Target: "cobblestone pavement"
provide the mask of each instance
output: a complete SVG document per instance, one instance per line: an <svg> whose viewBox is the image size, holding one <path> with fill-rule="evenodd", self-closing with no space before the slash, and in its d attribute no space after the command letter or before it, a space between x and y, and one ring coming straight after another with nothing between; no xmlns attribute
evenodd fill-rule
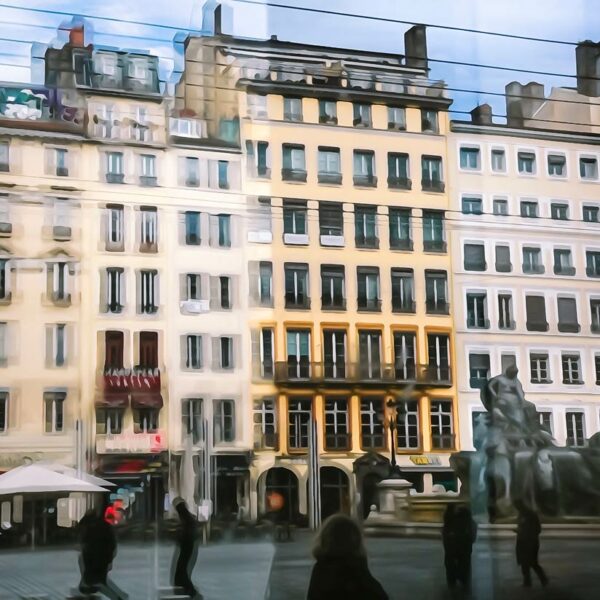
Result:
<svg viewBox="0 0 600 600"><path fill-rule="evenodd" d="M193 579L207 600L263 600L268 587L268 600L304 600L313 562L309 554L312 538L310 532L299 532L294 542L248 542L213 544L200 548ZM598 561L600 554L600 540L575 540L543 539L540 558L551 579L550 587L543 590L535 580L533 589L522 589L518 567L514 560L514 540L491 541L481 540L475 544L473 559L473 592L469 598L481 600L584 600L600 598L600 577ZM453 594L446 590L441 542L434 540L388 538L369 538L367 542L371 570L382 583L393 600L453 600L467 597L459 591ZM35 551L0 551L0 600L19 599L27 594L46 593L53 600L64 600L79 580L76 551L71 549L46 549ZM157 545L122 543L110 577L129 594L132 600L149 600L155 597L156 588L168 585L173 546L165 543Z"/></svg>

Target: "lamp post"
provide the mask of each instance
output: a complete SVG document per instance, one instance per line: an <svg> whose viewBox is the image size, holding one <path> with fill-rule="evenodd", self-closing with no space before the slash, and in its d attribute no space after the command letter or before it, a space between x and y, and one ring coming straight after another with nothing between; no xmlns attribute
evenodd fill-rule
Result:
<svg viewBox="0 0 600 600"><path fill-rule="evenodd" d="M387 404L393 410L388 419L388 423L390 434L391 462L391 471L390 478L395 479L402 478L402 472L396 461L396 439L395 439L397 427L398 412L397 403L393 400L390 399Z"/></svg>

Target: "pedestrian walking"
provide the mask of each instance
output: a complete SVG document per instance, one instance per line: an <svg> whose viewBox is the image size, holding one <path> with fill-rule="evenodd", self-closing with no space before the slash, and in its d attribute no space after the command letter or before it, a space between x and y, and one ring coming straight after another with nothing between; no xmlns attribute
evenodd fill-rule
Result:
<svg viewBox="0 0 600 600"><path fill-rule="evenodd" d="M448 504L444 516L442 535L445 554L445 563L447 584L451 587L455 586L457 581L465 587L469 587L471 582L471 565L472 545L476 541L477 531L477 525L473 519L469 508L465 506L457 507L453 504Z"/></svg>
<svg viewBox="0 0 600 600"><path fill-rule="evenodd" d="M113 527L103 518L103 514L89 510L79 523L80 531L81 554L80 559L81 579L79 590L84 594L99 592L114 600L126 600L129 596L108 578L108 573L112 568L112 564L117 552L117 542Z"/></svg>
<svg viewBox="0 0 600 600"><path fill-rule="evenodd" d="M548 585L548 579L544 570L539 564L538 558L539 548L539 536L541 532L541 526L539 518L536 512L522 505L519 509L516 548L516 555L517 563L520 565L523 577L523 586L528 587L532 586L530 570L534 570L543 586Z"/></svg>
<svg viewBox="0 0 600 600"><path fill-rule="evenodd" d="M176 498L173 502L173 506L178 514L180 522L177 533L177 546L174 558L173 583L175 587L182 588L188 596L197 600L202 600L202 596L195 587L192 581L191 576L197 557L199 538L199 523L189 510L185 502L182 498Z"/></svg>
<svg viewBox="0 0 600 600"><path fill-rule="evenodd" d="M323 524L317 538L313 552L316 562L313 568L306 600L388 600L388 596L381 585L372 575L369 570L362 532L356 521L343 514L335 514L328 518Z"/></svg>

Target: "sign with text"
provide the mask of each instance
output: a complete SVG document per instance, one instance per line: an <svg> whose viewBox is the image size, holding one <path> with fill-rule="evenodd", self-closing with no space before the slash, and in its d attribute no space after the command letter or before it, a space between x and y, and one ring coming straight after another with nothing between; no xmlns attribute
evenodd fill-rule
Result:
<svg viewBox="0 0 600 600"><path fill-rule="evenodd" d="M441 463L440 458L436 456L418 455L410 456L410 460L416 465L440 465Z"/></svg>
<svg viewBox="0 0 600 600"><path fill-rule="evenodd" d="M160 430L154 433L133 433L111 434L97 437L96 449L99 454L130 453L145 454L158 453L167 449L167 439L164 431Z"/></svg>

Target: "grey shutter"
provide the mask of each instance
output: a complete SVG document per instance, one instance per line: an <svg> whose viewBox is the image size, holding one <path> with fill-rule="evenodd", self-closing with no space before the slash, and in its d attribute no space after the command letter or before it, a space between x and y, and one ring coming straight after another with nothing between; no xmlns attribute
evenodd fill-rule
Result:
<svg viewBox="0 0 600 600"><path fill-rule="evenodd" d="M252 329L250 333L251 345L252 370L254 377L260 377L260 343L261 331L257 329Z"/></svg>
<svg viewBox="0 0 600 600"><path fill-rule="evenodd" d="M136 311L138 314L142 312L142 281L141 270L135 270L136 288Z"/></svg>
<svg viewBox="0 0 600 600"><path fill-rule="evenodd" d="M182 370L186 370L188 368L187 365L187 335L180 335L180 365Z"/></svg>
<svg viewBox="0 0 600 600"><path fill-rule="evenodd" d="M177 216L178 224L177 228L178 234L178 245L186 245L186 212L178 212Z"/></svg>
<svg viewBox="0 0 600 600"><path fill-rule="evenodd" d="M570 332L575 333L579 331L579 327L577 313L577 306L575 298L562 298L558 297L558 329L562 332Z"/></svg>
<svg viewBox="0 0 600 600"><path fill-rule="evenodd" d="M497 245L495 249L496 270L502 272L507 272L511 271L510 247L505 245Z"/></svg>
<svg viewBox="0 0 600 600"><path fill-rule="evenodd" d="M101 269L99 275L99 310L104 313L108 312L108 290L107 273L106 269Z"/></svg>
<svg viewBox="0 0 600 600"><path fill-rule="evenodd" d="M242 366L242 352L241 335L233 335L232 338L232 368L236 369Z"/></svg>
<svg viewBox="0 0 600 600"><path fill-rule="evenodd" d="M548 324L546 319L545 300L544 296L526 296L526 310L527 320L526 325L528 330L533 331L548 331Z"/></svg>
<svg viewBox="0 0 600 600"><path fill-rule="evenodd" d="M178 158L177 165L178 185L185 186L186 182L187 174L186 157L180 156Z"/></svg>
<svg viewBox="0 0 600 600"><path fill-rule="evenodd" d="M187 295L188 295L187 279L188 273L180 273L179 276L179 297L180 301L184 301L188 299Z"/></svg>
<svg viewBox="0 0 600 600"><path fill-rule="evenodd" d="M252 306L256 306L260 303L259 284L259 261L249 261L248 266L249 295Z"/></svg>
<svg viewBox="0 0 600 600"><path fill-rule="evenodd" d="M199 175L200 187L205 187L203 188L209 187L209 162L205 159L200 158L198 161L199 171Z"/></svg>
<svg viewBox="0 0 600 600"><path fill-rule="evenodd" d="M210 276L210 310L219 310L220 308L219 295L220 297L219 284L219 277L215 276Z"/></svg>
<svg viewBox="0 0 600 600"><path fill-rule="evenodd" d="M211 337L212 345L212 368L215 372L221 370L221 364L220 360L221 354L221 346L220 342L221 338L219 337Z"/></svg>
<svg viewBox="0 0 600 600"><path fill-rule="evenodd" d="M485 269L485 249L483 245L479 244L465 244L464 249L464 265L465 269Z"/></svg>
<svg viewBox="0 0 600 600"><path fill-rule="evenodd" d="M215 247L219 247L219 222L218 215L209 215L209 234L210 246Z"/></svg>
<svg viewBox="0 0 600 600"><path fill-rule="evenodd" d="M47 368L54 366L54 325L45 325L45 363Z"/></svg>

